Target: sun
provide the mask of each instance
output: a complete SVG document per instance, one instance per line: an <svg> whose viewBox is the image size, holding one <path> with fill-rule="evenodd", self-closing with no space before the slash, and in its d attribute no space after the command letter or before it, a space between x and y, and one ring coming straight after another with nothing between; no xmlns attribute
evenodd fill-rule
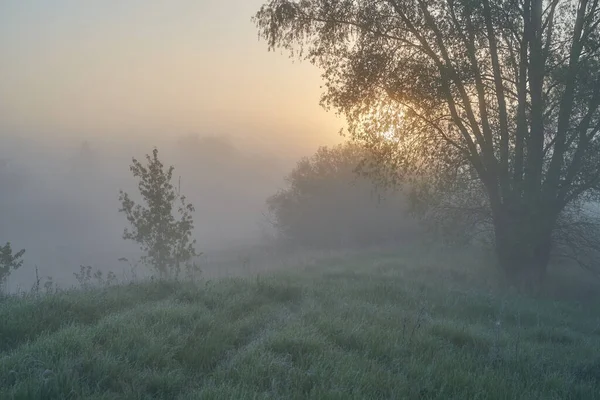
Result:
<svg viewBox="0 0 600 400"><path fill-rule="evenodd" d="M384 139L388 141L392 141L396 139L396 133L395 129L389 129L379 133L380 136Z"/></svg>
<svg viewBox="0 0 600 400"><path fill-rule="evenodd" d="M401 131L403 126L406 121L405 114L403 110L397 110L399 109L391 110L387 109L385 113L379 112L379 117L381 122L379 125L379 136L388 141L394 141L398 140L398 136Z"/></svg>
<svg viewBox="0 0 600 400"><path fill-rule="evenodd" d="M394 142L398 141L401 133L407 122L406 119L407 118L405 110L396 103L384 100L370 105L371 107L358 116L353 122L354 126L367 135L372 137L375 140L381 140Z"/></svg>

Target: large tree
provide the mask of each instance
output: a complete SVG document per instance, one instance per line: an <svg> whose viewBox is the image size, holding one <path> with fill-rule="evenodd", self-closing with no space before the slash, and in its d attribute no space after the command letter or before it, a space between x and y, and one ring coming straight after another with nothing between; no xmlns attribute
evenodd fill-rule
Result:
<svg viewBox="0 0 600 400"><path fill-rule="evenodd" d="M254 18L261 36L268 41L270 49L285 48L322 68L325 85L323 104L346 115L352 137L365 143L378 157L378 168L394 177L428 177L429 190L480 192L486 195L481 199L491 218L496 248L500 263L510 276L522 282L540 281L545 274L555 243L555 234L565 213L582 203L597 198L600 188L600 0L273 0L262 6Z"/></svg>

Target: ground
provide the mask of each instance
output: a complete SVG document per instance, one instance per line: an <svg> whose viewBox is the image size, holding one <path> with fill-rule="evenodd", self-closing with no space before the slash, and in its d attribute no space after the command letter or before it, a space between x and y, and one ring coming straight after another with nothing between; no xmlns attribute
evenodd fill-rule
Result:
<svg viewBox="0 0 600 400"><path fill-rule="evenodd" d="M291 270L270 272L259 276L202 281L198 283L151 282L82 291L74 290L41 296L31 295L0 300L0 399L424 399L600 399L600 296L590 278L561 278L549 284L546 292L533 299L492 283L498 278L485 272L488 267L443 253L438 258L415 251L367 253L350 257L334 257Z"/></svg>

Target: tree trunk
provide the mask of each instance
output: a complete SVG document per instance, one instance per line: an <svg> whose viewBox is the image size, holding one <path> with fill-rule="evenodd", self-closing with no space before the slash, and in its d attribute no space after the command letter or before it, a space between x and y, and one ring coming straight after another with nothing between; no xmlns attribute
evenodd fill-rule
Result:
<svg viewBox="0 0 600 400"><path fill-rule="evenodd" d="M495 246L500 266L506 274L509 281L520 289L530 291L538 289L545 278L552 248L552 232L554 228L556 218L539 203L537 207L513 206L504 205L498 212L494 213Z"/></svg>

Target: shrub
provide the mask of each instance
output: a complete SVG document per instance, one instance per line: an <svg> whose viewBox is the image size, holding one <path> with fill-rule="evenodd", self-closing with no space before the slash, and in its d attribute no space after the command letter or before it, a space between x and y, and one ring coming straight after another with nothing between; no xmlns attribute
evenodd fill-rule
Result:
<svg viewBox="0 0 600 400"><path fill-rule="evenodd" d="M4 284L11 272L21 267L23 263L22 258L26 250L21 250L13 254L13 250L10 241L3 246L0 246L0 286Z"/></svg>
<svg viewBox="0 0 600 400"><path fill-rule="evenodd" d="M348 143L331 148L322 147L310 158L306 157L300 160L290 174L285 178L286 187L268 199L267 204L273 223L280 237L301 245L324 247L371 245L405 238L414 233L416 226L408 214L404 195L397 189L387 189L376 186L373 181L358 174L356 170L367 155L366 151L355 143Z"/></svg>

